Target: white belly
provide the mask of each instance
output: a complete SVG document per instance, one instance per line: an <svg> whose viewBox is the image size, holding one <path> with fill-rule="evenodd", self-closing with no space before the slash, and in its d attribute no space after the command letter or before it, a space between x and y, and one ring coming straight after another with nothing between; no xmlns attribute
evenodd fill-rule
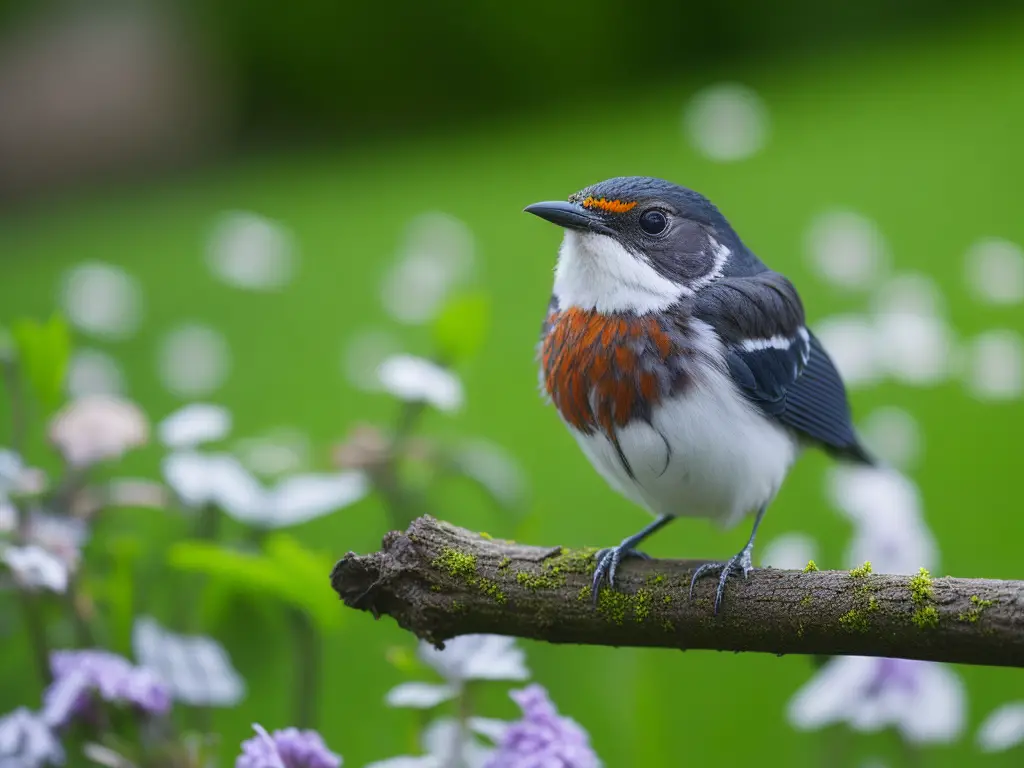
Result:
<svg viewBox="0 0 1024 768"><path fill-rule="evenodd" d="M588 436L569 427L592 464L614 489L655 515L665 515L709 518L723 528L731 527L775 497L798 452L797 442L785 429L764 417L743 399L727 377L717 373L682 396L665 402L654 411L651 425L639 421L617 431L618 441L633 471L635 482L626 472L611 441L600 433Z"/></svg>

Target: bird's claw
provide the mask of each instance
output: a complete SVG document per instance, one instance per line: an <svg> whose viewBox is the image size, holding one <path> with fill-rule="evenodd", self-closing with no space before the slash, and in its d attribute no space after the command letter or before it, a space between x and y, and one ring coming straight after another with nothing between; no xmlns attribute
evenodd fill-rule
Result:
<svg viewBox="0 0 1024 768"><path fill-rule="evenodd" d="M714 604L714 615L718 614L723 598L726 584L730 575L735 573L746 579L750 572L755 570L752 564L750 547L748 547L727 561L715 563L706 563L697 568L692 577L689 593L689 597L692 601L694 585L705 574L720 570L720 575L717 586Z"/></svg>
<svg viewBox="0 0 1024 768"><path fill-rule="evenodd" d="M638 550L620 544L619 546L599 550L595 556L596 565L592 583L592 595L594 604L597 604L599 593L602 583L606 578L610 588L614 588L614 579L618 566L623 559L631 558L650 559L649 555Z"/></svg>

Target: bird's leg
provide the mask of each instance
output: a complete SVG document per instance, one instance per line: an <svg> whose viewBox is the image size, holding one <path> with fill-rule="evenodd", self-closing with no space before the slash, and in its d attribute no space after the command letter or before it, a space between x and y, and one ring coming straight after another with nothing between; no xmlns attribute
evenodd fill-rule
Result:
<svg viewBox="0 0 1024 768"><path fill-rule="evenodd" d="M637 533L623 540L618 546L600 550L595 554L596 565L592 585L593 600L596 605L601 583L606 577L610 587L614 587L614 579L617 568L622 559L633 557L649 560L649 556L635 549L636 545L666 525L673 517L669 515L662 515Z"/></svg>
<svg viewBox="0 0 1024 768"><path fill-rule="evenodd" d="M697 568L692 577L689 594L691 600L696 581L704 575L711 572L720 571L719 579L714 604L714 614L718 613L724 594L725 587L729 576L733 573L742 574L744 580L753 569L751 556L757 531L768 505L764 505L758 510L748 542L740 552L726 562L706 563Z"/></svg>

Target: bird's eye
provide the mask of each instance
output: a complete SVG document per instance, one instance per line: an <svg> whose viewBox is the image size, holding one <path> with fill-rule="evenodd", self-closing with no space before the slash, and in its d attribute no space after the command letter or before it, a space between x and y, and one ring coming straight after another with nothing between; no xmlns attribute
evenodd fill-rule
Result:
<svg viewBox="0 0 1024 768"><path fill-rule="evenodd" d="M639 223L642 230L650 235L657 235L663 233L667 227L668 223L666 216L661 211L654 209L645 211L640 217Z"/></svg>

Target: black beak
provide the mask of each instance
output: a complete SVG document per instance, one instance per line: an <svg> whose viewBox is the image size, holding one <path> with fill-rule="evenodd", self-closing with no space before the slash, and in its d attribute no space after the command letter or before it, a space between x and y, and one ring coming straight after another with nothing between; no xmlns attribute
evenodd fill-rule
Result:
<svg viewBox="0 0 1024 768"><path fill-rule="evenodd" d="M590 231L602 234L613 235L614 231L603 222L598 214L590 211L577 204L560 201L548 201L537 203L527 206L524 210L561 227L571 229Z"/></svg>

